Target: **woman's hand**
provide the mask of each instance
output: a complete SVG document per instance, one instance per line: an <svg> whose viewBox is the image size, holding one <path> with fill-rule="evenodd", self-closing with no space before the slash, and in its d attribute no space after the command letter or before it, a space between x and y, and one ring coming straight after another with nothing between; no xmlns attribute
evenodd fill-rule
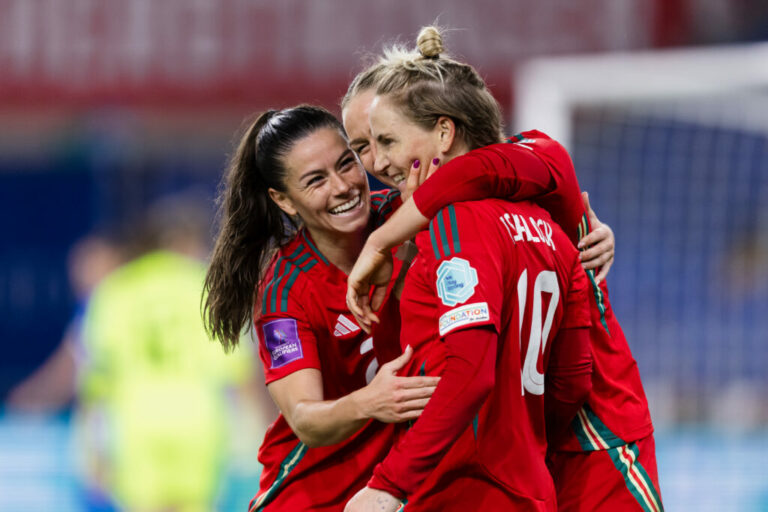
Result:
<svg viewBox="0 0 768 512"><path fill-rule="evenodd" d="M371 234L348 277L348 286L346 298L347 306L359 325L365 332L370 333L373 322L379 323L379 318L374 312L380 308L386 296L386 291L392 275L394 267L390 248L378 246ZM373 294L370 293L373 286Z"/></svg>
<svg viewBox="0 0 768 512"><path fill-rule="evenodd" d="M372 418L385 422L399 422L418 418L439 382L439 377L400 377L395 374L412 358L413 351L409 346L401 356L383 365L370 384L336 400L324 400L321 370L313 368L304 368L268 384L267 389L293 431L299 439L310 447L326 446L340 442L355 433Z"/></svg>
<svg viewBox="0 0 768 512"><path fill-rule="evenodd" d="M437 157L431 160L430 165L422 165L420 161L416 160L410 170L406 182L406 188L401 197L403 202L407 201L421 184L439 168L440 161Z"/></svg>
<svg viewBox="0 0 768 512"><path fill-rule="evenodd" d="M607 224L601 223L592 209L589 202L589 197L587 192L582 192L582 197L588 216L592 231L579 241L578 247L581 251L580 257L583 268L587 270L600 268L595 277L596 284L599 284L607 275L614 260L615 252L615 238L612 229Z"/></svg>
<svg viewBox="0 0 768 512"><path fill-rule="evenodd" d="M413 350L409 345L401 356L381 366L374 378L367 386L356 392L356 400L365 416L387 423L397 423L418 418L432 395L439 381L439 377L401 377L396 374L412 358Z"/></svg>
<svg viewBox="0 0 768 512"><path fill-rule="evenodd" d="M369 333L373 322L378 322L380 318L373 312L380 308L386 295L386 290L393 272L391 249L413 237L430 221L420 213L413 200L409 199L397 210L387 222L371 234L348 277L348 287L346 301L348 306L361 328ZM369 298L370 288L374 287L373 293Z"/></svg>
<svg viewBox="0 0 768 512"><path fill-rule="evenodd" d="M357 492L344 508L344 512L396 512L401 505L401 501L385 491L365 487L361 490Z"/></svg>

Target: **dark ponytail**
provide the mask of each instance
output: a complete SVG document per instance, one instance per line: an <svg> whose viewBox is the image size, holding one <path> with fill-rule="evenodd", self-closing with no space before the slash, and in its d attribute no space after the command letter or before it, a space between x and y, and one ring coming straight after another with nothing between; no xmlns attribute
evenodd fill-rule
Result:
<svg viewBox="0 0 768 512"><path fill-rule="evenodd" d="M220 226L204 285L203 300L203 315L206 328L211 336L220 341L226 350L234 348L238 343L244 327L252 322L254 304L259 286L275 249L289 241L295 233L298 226L271 199L268 192L269 187L284 192L286 170L283 164L283 158L298 140L321 128L330 127L343 132L341 125L333 115L322 108L310 106L299 106L281 111L270 110L258 117L245 131L229 163L218 202Z"/></svg>

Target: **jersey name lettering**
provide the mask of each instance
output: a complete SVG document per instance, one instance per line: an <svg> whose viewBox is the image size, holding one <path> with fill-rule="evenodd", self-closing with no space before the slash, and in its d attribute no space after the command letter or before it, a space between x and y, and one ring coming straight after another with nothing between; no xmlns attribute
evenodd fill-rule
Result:
<svg viewBox="0 0 768 512"><path fill-rule="evenodd" d="M553 250L557 250L552 240L552 228L550 224L542 219L535 219L529 216L527 221L524 216L513 213L506 213L498 218L514 242L524 241L538 243L544 243Z"/></svg>

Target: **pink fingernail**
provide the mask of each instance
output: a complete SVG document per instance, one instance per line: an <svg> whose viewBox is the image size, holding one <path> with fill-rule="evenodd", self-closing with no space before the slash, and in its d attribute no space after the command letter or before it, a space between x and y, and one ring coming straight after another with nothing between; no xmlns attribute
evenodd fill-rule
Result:
<svg viewBox="0 0 768 512"><path fill-rule="evenodd" d="M420 162L417 158L413 163L413 167L416 168L420 167Z"/></svg>
<svg viewBox="0 0 768 512"><path fill-rule="evenodd" d="M440 161L438 158L434 158L432 161L433 166L434 165L438 165Z"/></svg>

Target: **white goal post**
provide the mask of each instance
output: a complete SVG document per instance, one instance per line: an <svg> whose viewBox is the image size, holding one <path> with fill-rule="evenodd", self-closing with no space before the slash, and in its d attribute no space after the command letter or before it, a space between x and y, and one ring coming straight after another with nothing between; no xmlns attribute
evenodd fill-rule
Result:
<svg viewBox="0 0 768 512"><path fill-rule="evenodd" d="M650 100L668 100L739 93L745 95L768 90L768 42L715 47L577 56L538 58L527 62L518 69L513 80L515 99L513 108L515 128L519 131L534 128L540 129L570 148L571 140L571 113L576 106ZM763 108L751 111L747 119L740 116L740 121L754 124L763 129L768 129L767 105L762 100Z"/></svg>

